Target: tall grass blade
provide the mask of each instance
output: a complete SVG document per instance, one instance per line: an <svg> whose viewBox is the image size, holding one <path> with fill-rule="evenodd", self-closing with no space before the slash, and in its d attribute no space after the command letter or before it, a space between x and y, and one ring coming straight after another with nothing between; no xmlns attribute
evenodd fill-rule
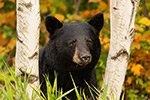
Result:
<svg viewBox="0 0 150 100"><path fill-rule="evenodd" d="M97 94L95 95L99 95L100 93L100 92L93 84L92 87L85 81L85 82L90 90L92 90L91 93L92 91ZM93 94L93 93L92 92L92 94Z"/></svg>
<svg viewBox="0 0 150 100"><path fill-rule="evenodd" d="M84 92L83 90L83 94L82 92L84 100L87 100L87 98Z"/></svg>
<svg viewBox="0 0 150 100"><path fill-rule="evenodd" d="M102 95L102 100L107 100L107 94L108 86L106 85L104 85L104 91Z"/></svg>
<svg viewBox="0 0 150 100"><path fill-rule="evenodd" d="M56 98L57 96L57 75L55 70L54 75L55 73L55 79L53 85L53 92L55 95Z"/></svg>
<svg viewBox="0 0 150 100"><path fill-rule="evenodd" d="M79 93L76 86L72 76L70 72L70 76L72 80L75 90L76 95L78 100L81 100Z"/></svg>
<svg viewBox="0 0 150 100"><path fill-rule="evenodd" d="M4 81L6 89L6 93L5 91L6 94L5 94L8 99L9 100L13 100L13 98L12 89L11 89L9 84L8 84L6 79L4 75Z"/></svg>
<svg viewBox="0 0 150 100"><path fill-rule="evenodd" d="M122 100L124 100L124 92L121 99Z"/></svg>
<svg viewBox="0 0 150 100"><path fill-rule="evenodd" d="M46 98L44 94L43 95L43 96L37 91L41 91L42 92L37 86L38 90L34 89L36 88L30 87L34 90L32 91L36 91L34 92L39 96L41 100L45 100ZM44 98L42 97L44 96Z"/></svg>
<svg viewBox="0 0 150 100"><path fill-rule="evenodd" d="M66 92L56 99L56 100L60 100L68 94L72 92L74 89L74 88Z"/></svg>

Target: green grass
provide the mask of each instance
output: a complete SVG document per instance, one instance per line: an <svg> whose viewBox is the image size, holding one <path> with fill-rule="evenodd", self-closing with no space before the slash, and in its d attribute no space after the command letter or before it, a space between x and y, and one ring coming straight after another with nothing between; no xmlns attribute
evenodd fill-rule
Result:
<svg viewBox="0 0 150 100"><path fill-rule="evenodd" d="M16 78L14 71L11 71L8 69L10 72L12 78L11 79L11 80L5 77L7 76L3 73L0 73L1 78L2 77L4 77L4 83L3 87L0 87L0 97L2 100L29 100L28 95L26 94L28 83L28 78L25 74L24 81L22 84L21 77ZM48 76L45 76L47 88L47 96L48 98L46 99L46 97L40 89L41 88L36 89L32 87L33 88L31 100L36 100L34 99L38 96L41 100L58 100L62 100L62 98L67 98L65 99L70 100L65 96L68 94L72 92L73 91L75 91L77 98L77 100L82 100L83 97L85 99L83 100L88 100L88 99L85 94L84 89L82 92L77 89L78 88L75 83L71 74L70 74L74 88L64 93L62 89L58 90L57 85L57 75L55 75L54 85L50 84L50 82L48 78ZM89 88L89 90L94 100L93 92L101 95L96 99L103 100L107 100L107 86L104 86L104 89L102 95L100 91L93 86L91 87L86 81L86 83ZM16 92L19 97L19 99L16 96ZM16 84L17 88L15 86ZM13 84L12 82L13 80ZM41 95L42 93L42 97ZM123 98L121 99L123 100Z"/></svg>

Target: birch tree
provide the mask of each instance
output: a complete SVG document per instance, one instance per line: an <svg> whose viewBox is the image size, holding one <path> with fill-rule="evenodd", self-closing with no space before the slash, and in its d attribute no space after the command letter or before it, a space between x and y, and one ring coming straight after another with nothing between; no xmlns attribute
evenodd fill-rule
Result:
<svg viewBox="0 0 150 100"><path fill-rule="evenodd" d="M17 0L17 10L16 8L17 14L17 35L16 52L16 56L15 73L16 77L20 76L20 74L23 79L25 75L25 72L28 76L30 74L29 80L28 83L29 83L27 87L27 94L31 100L32 90L31 86L35 88L36 90L39 84L39 80L38 75L39 77L38 66L39 48L39 39L40 21L40 13L39 4L39 0ZM16 98L19 98L19 95L17 95L18 97Z"/></svg>
<svg viewBox="0 0 150 100"><path fill-rule="evenodd" d="M116 98L115 99L115 100L119 100L122 89L123 82L124 82L126 70L127 68L128 62L130 55L130 49L132 42L134 38L135 32L134 25L135 17L140 0L110 0L110 10L111 32L110 47L108 56L107 61L106 67L105 74L104 84L108 86L108 88L107 95L110 100L114 99L112 97ZM104 86L105 85L103 85L102 90Z"/></svg>

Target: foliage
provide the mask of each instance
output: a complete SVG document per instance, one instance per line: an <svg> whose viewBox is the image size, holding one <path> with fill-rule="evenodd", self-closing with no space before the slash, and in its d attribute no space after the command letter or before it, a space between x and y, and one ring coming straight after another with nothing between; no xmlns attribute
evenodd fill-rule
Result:
<svg viewBox="0 0 150 100"><path fill-rule="evenodd" d="M100 86L102 85L102 81L104 76L107 57L108 51L109 51L110 37L110 19L109 4L109 0L81 0L81 2L79 14L75 14L75 5L73 0L40 0L41 21L40 40L40 47L41 47L47 43L49 39L48 37L49 35L46 30L45 25L45 21L46 16L51 15L57 17L60 21L64 23L68 22L85 21L89 20L92 16L100 12L104 13L105 23L101 33L99 37L102 45L102 49L101 56L96 67L98 79ZM150 98L150 19L146 17L143 15L143 11L144 11L142 2L141 2L139 7L135 21L135 25L136 35L131 47L131 55L127 69L126 80L125 80L123 89L125 100L144 100L148 99L149 96ZM6 76L4 77L0 76L0 86L6 88L7 91L11 94L13 94L13 90L7 90L9 88L11 88L12 84L8 83L7 79L12 82L14 81L9 71L7 70L6 70L9 65L9 69L14 70L15 59L16 31L16 4L15 0L0 0L0 56L0 75ZM150 16L150 1L146 0L147 10L149 11L148 15ZM3 90L0 92L1 97L5 95L6 97L7 93ZM11 95L10 95L10 99L15 97L14 95L11 98ZM2 92L3 91L4 95Z"/></svg>
<svg viewBox="0 0 150 100"><path fill-rule="evenodd" d="M1 77L4 77L4 81L5 85L2 87L0 87L0 98L4 100L6 99L7 100L14 100L18 99L16 97L16 92L19 99L20 100L29 100L28 95L26 94L28 83L28 78L26 74L25 75L24 80L23 78L23 83L21 77L16 77L14 71L15 70L10 70L8 67L7 69L11 75L12 80L9 79L11 78L7 78L4 76L7 76L3 73L0 74ZM40 87L36 87L39 89L36 89L32 87L33 89L32 96L30 100L34 100L38 97L41 100L62 100L62 98L66 98L67 100L69 99L66 97L66 95L75 90L78 100L82 100L83 97L85 100L89 100L88 99L85 95L84 90L83 93L78 93L81 92L76 89L79 87L76 87L75 83L71 74L70 74L74 87L74 88L64 93L62 89L58 91L57 88L57 77L55 73L56 78L55 76L55 78L53 86L52 85L49 80L48 76L45 76L46 84L48 88L47 89L47 99L46 97L43 93L39 88ZM106 95L107 91L107 87L105 85L103 94L101 94L99 98L102 98L103 100L107 100L107 96ZM94 88L94 89L90 87L88 83L87 84L91 93L91 95L93 95L91 91L94 91L96 93L100 93L100 91L98 89ZM14 83L10 82L13 81ZM17 88L15 86L16 84Z"/></svg>
<svg viewBox="0 0 150 100"><path fill-rule="evenodd" d="M5 74L1 74L0 76L3 77L4 77L4 84L5 83L4 87L0 87L0 98L4 100L6 99L7 100L17 100L16 96L16 92L19 98L19 100L29 100L28 95L26 94L28 83L28 79L27 75L25 75L24 80L22 83L21 77L16 77L14 73L14 71L10 71L8 67L8 69L11 75L12 80L9 80L11 79L5 77L6 76ZM57 91L57 77L55 80L53 87L51 85L48 79L48 77L46 77L46 81L47 85L49 88L47 89L48 93L47 92L48 96L48 100L63 100L61 99L72 91L75 89L72 89L68 91L63 94L63 92L61 91ZM40 92L43 94L41 90L40 91L39 87L37 87L38 89L33 88L34 92L33 90L31 100L35 100L36 98L37 95L41 100L47 100L45 96L43 96L45 95L41 96ZM12 81L15 83L10 82ZM17 88L15 86L16 84Z"/></svg>

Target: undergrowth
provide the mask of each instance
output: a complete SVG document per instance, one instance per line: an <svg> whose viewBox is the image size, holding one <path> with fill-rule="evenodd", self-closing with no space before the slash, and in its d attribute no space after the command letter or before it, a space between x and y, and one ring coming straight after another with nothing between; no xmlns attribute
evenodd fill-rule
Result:
<svg viewBox="0 0 150 100"><path fill-rule="evenodd" d="M9 71L11 75L11 80L8 78L6 78L7 75L3 73L0 73L0 76L4 78L4 85L0 87L0 98L3 100L29 100L29 98L27 94L27 86L29 85L28 83L28 79L27 75L24 76L24 80L22 83L21 78L22 77L16 77L14 71L12 71L7 68ZM65 96L68 94L72 92L73 91L75 91L77 98L77 100L82 100L84 97L84 100L88 100L88 99L85 94L83 90L82 94L79 90L78 92L77 86L76 86L74 81L72 75L70 74L74 87L74 88L64 93L62 89L58 89L57 86L57 76L55 77L54 84L52 85L49 80L47 76L45 76L46 84L48 88L47 89L47 99L46 98L46 97L43 93L39 88L33 88L32 86L33 92L32 90L32 95L31 100L35 100L37 97L41 99L41 100L58 100L62 100L62 98L66 98L66 100L70 100ZM106 94L107 92L107 87L105 86L102 95L101 93L98 89L90 87L90 86L86 81L86 83L89 88L89 90L92 96L93 96L92 91L93 91L98 94L100 94L100 97L97 97L97 99L102 100L107 100ZM94 100L94 96L93 99Z"/></svg>

